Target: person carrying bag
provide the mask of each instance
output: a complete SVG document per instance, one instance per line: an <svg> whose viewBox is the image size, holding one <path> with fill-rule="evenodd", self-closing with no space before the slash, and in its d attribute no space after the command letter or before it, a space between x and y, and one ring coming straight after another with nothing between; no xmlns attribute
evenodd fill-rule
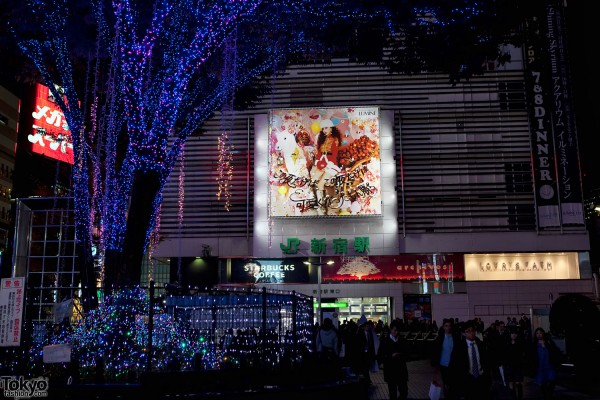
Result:
<svg viewBox="0 0 600 400"><path fill-rule="evenodd" d="M325 318L321 327L317 335L317 351L318 355L321 360L333 362L339 358L338 348L338 335L331 319L329 318Z"/></svg>

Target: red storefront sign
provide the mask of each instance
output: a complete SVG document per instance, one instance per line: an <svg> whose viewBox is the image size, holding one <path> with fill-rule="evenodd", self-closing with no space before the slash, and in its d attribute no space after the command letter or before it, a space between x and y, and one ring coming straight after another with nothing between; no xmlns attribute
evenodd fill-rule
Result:
<svg viewBox="0 0 600 400"><path fill-rule="evenodd" d="M464 254L459 254L403 254L405 255L354 257L322 257L322 263L331 260L335 263L331 265L322 264L322 281L334 283L358 281L363 282L380 282L395 281L412 282L421 280L434 281L463 281L465 276L464 269Z"/></svg>
<svg viewBox="0 0 600 400"><path fill-rule="evenodd" d="M28 139L32 144L32 151L39 154L65 162L72 164L74 163L73 148L72 140L70 131L64 115L51 94L48 87L38 84L34 110L32 114L34 120L31 133L28 135Z"/></svg>

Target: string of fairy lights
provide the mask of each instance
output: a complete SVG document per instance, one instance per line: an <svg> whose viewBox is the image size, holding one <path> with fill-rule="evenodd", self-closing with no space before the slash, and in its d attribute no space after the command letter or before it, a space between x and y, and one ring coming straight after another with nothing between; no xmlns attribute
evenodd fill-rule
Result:
<svg viewBox="0 0 600 400"><path fill-rule="evenodd" d="M231 90L227 94L227 100L223 102L221 110L220 135L218 139L217 149L218 153L217 182L218 186L216 195L218 200L224 200L224 209L229 212L231 204L231 182L233 178L233 146L230 135L231 135L234 111L233 108L234 96L233 89L234 85L232 82L229 86ZM225 41L225 48L223 60L223 79L226 81L236 82L235 72L236 56L236 36L233 35Z"/></svg>
<svg viewBox="0 0 600 400"><path fill-rule="evenodd" d="M185 153L183 150L181 154L179 173L178 188L178 235L180 239L179 242L179 254L177 266L177 273L178 281L182 283L182 270L181 247L181 238L183 230L184 213L185 193Z"/></svg>
<svg viewBox="0 0 600 400"><path fill-rule="evenodd" d="M160 227L160 210L161 206L160 205L158 211L155 216L154 229L150 237L150 239L147 254L147 259L148 269L146 274L146 278L147 282L154 280L154 275L155 265L156 261L154 257L154 252L156 249L160 240L160 233L159 235Z"/></svg>
<svg viewBox="0 0 600 400"><path fill-rule="evenodd" d="M224 206L225 210L229 211L231 206L231 182L233 178L233 163L232 148L229 131L225 130L222 130L220 135L217 139L218 141L217 150L219 155L217 171L218 175L217 179L218 183L217 198L219 200L224 199Z"/></svg>
<svg viewBox="0 0 600 400"><path fill-rule="evenodd" d="M296 365L312 352L313 344L312 328L313 314L311 297L287 292L235 288L185 296L167 296L164 302L155 303L152 336L152 370L158 371L212 369L218 369L226 366L243 368L248 367L276 368L285 363ZM44 345L71 344L72 359L79 367L82 381L91 381L99 362L103 364L107 382L121 382L146 372L148 357L148 333L147 318L150 304L147 292L140 287L113 292L97 309L87 313L77 325L57 325L47 340L39 342L30 349L26 362L32 374L38 371L42 362Z"/></svg>

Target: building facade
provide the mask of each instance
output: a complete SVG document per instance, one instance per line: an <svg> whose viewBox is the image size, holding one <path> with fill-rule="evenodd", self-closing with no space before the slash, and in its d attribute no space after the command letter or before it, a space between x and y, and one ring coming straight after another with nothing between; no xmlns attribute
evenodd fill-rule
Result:
<svg viewBox="0 0 600 400"><path fill-rule="evenodd" d="M240 284L236 274L240 259L258 260L262 265L278 259L280 265L293 264L296 271L305 268L307 277L286 284L260 281L244 283L274 286L348 304L331 310L352 318L365 314L372 319L408 316L415 303L430 303L429 319L481 317L485 322L540 310L544 316L554 300L562 294L574 292L596 297L589 261L589 239L584 220L576 134L570 101L566 49L556 44L562 30L560 10L549 9L542 29L532 29L524 48L511 48L512 61L500 67L491 62L485 74L451 86L445 74L399 75L339 58L309 65L293 66L270 80L273 93L251 109L233 113L225 112L206 122L202 135L188 139L181 165L175 168L164 193L160 226L161 240L152 256L172 260L209 255L221 259L219 284ZM290 120L295 113L314 117L316 123L338 126L358 109L377 113L377 195L369 215L351 213L351 196L337 198L348 211L344 216L302 211L298 201L284 211L276 205L278 196L296 192L297 183L287 184L276 171L303 175L289 166L301 153L287 159L276 133L287 131L296 137L301 128L309 133L315 146L319 132L304 122L291 127ZM397 257L408 257L415 273L403 278L387 274L371 282L366 275L345 275L349 278L338 282L333 275L349 263L364 260L383 272L398 265ZM461 260L452 266L462 278L435 278L443 260L455 257ZM220 138L230 147L227 158L218 151ZM368 252L355 250L357 240L368 240ZM350 128L345 145L359 139ZM335 260L335 271L331 272L324 261ZM340 240L350 245L342 251L335 246ZM323 239L325 246L315 250L314 241ZM318 203L316 192L303 198ZM231 174L223 182L223 168Z"/></svg>

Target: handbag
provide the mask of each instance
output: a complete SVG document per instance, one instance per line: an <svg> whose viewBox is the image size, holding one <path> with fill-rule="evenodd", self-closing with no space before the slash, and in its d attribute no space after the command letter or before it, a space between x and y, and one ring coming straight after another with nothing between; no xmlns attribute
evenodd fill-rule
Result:
<svg viewBox="0 0 600 400"><path fill-rule="evenodd" d="M437 384L438 383L432 382L431 382L429 390L429 399L432 400L439 400L441 395L442 387Z"/></svg>

